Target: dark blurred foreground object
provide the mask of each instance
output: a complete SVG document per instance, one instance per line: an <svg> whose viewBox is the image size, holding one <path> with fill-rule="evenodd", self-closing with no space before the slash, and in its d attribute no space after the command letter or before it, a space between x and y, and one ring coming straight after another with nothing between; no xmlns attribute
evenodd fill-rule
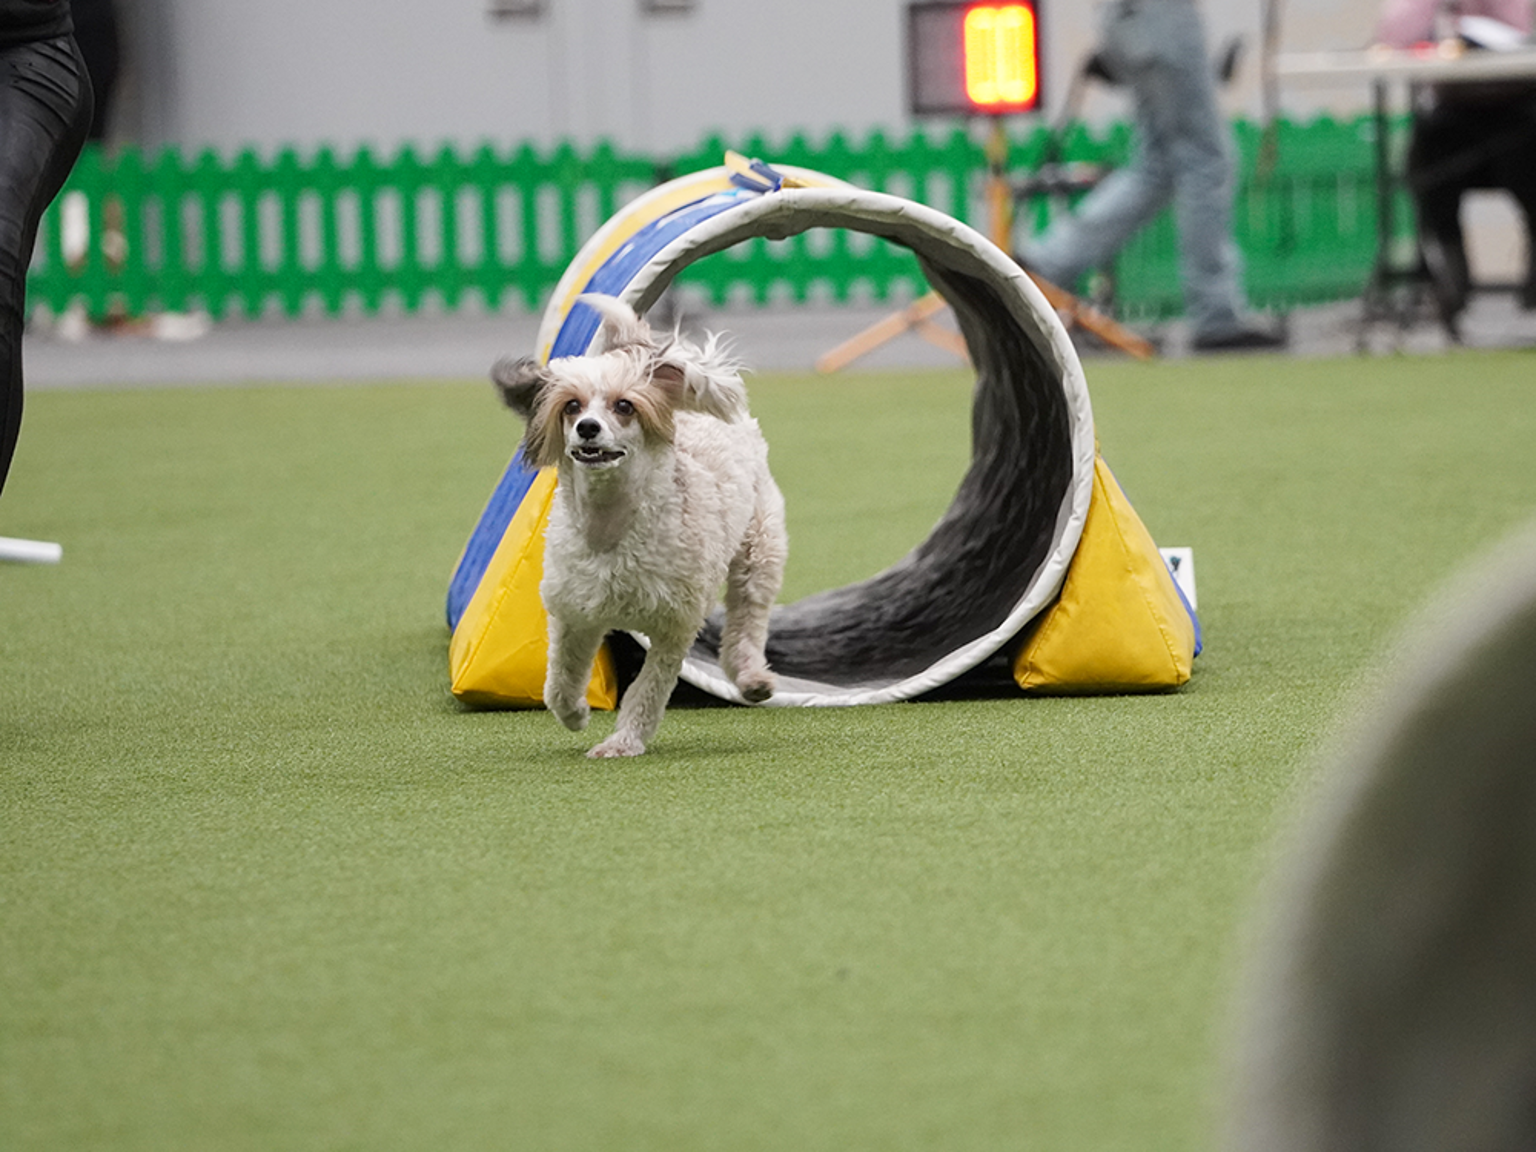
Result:
<svg viewBox="0 0 1536 1152"><path fill-rule="evenodd" d="M1536 1148L1536 525L1452 585L1401 646L1373 697L1326 763L1322 786L1276 879L1242 999L1229 1149L1251 1152L1509 1152Z"/></svg>

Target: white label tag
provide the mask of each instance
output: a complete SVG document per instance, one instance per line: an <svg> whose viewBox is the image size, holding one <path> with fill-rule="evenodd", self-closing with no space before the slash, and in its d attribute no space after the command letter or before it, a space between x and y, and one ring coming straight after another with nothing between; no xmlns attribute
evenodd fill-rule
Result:
<svg viewBox="0 0 1536 1152"><path fill-rule="evenodd" d="M1158 549L1173 577L1191 608L1197 608L1194 561L1192 547L1169 547Z"/></svg>
<svg viewBox="0 0 1536 1152"><path fill-rule="evenodd" d="M0 561L7 561L23 563L55 564L60 562L62 555L62 545L57 543L5 537L0 537Z"/></svg>

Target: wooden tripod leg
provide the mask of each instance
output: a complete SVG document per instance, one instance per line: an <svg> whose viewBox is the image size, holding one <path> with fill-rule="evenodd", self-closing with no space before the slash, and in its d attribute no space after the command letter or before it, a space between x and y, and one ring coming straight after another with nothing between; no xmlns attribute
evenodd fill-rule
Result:
<svg viewBox="0 0 1536 1152"><path fill-rule="evenodd" d="M917 322L914 329L918 335L931 344L953 354L966 364L970 362L969 350L964 338L960 333L927 320Z"/></svg>
<svg viewBox="0 0 1536 1152"><path fill-rule="evenodd" d="M1156 349L1150 342L1089 305L1074 295L1031 272L1030 277L1053 308L1057 309L1067 326L1076 325L1092 333L1111 345L1138 359L1149 359L1155 357Z"/></svg>
<svg viewBox="0 0 1536 1152"><path fill-rule="evenodd" d="M836 372L855 360L912 328L923 328L931 316L945 307L945 300L935 292L931 291L899 311L883 319L823 354L815 363L816 371L823 373Z"/></svg>
<svg viewBox="0 0 1536 1152"><path fill-rule="evenodd" d="M860 357L909 330L915 330L928 341L968 359L968 351L961 335L931 323L930 318L945 307L945 301L938 293L930 291L903 309L883 319L823 354L815 363L815 369L823 374L837 372ZM1031 278L1053 308L1059 312L1068 326L1077 325L1137 359L1150 359L1156 355L1156 349L1150 342L1051 282L1030 273Z"/></svg>

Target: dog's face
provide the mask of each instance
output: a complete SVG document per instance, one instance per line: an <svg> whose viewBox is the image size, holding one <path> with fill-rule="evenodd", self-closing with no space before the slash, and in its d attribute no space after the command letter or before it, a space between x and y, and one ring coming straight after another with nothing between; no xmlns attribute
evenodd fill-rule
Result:
<svg viewBox="0 0 1536 1152"><path fill-rule="evenodd" d="M671 444L674 436L676 404L682 388L681 373L672 365L657 362L642 349L621 349L593 357L573 357L554 360L545 368L528 358L498 372L497 381L508 404L527 418L523 457L536 466L556 465L565 460L582 469L601 470L618 468L638 452Z"/></svg>
<svg viewBox="0 0 1536 1152"><path fill-rule="evenodd" d="M745 394L736 365L711 339L703 350L676 338L658 344L647 325L628 305L610 297L583 295L579 300L599 313L601 321L593 342L595 355L555 358L546 367L533 358L505 359L493 366L492 377L505 403L528 421L523 446L524 460L541 468L568 460L580 469L616 469L643 449L669 446L674 440L676 410L687 409L730 422L747 417Z"/></svg>

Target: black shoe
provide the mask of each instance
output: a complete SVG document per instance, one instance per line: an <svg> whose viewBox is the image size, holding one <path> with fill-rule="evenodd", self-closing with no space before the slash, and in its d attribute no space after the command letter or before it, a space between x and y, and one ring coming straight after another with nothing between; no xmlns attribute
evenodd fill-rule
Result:
<svg viewBox="0 0 1536 1152"><path fill-rule="evenodd" d="M1226 332L1195 336L1192 341L1193 350L1199 352L1256 351L1270 351L1284 348L1287 344L1287 337L1282 333L1251 327L1243 327Z"/></svg>
<svg viewBox="0 0 1536 1152"><path fill-rule="evenodd" d="M1419 243L1422 261L1442 324L1455 337L1459 315L1466 309L1470 285L1470 272L1464 247L1433 232L1425 231L1420 236Z"/></svg>

